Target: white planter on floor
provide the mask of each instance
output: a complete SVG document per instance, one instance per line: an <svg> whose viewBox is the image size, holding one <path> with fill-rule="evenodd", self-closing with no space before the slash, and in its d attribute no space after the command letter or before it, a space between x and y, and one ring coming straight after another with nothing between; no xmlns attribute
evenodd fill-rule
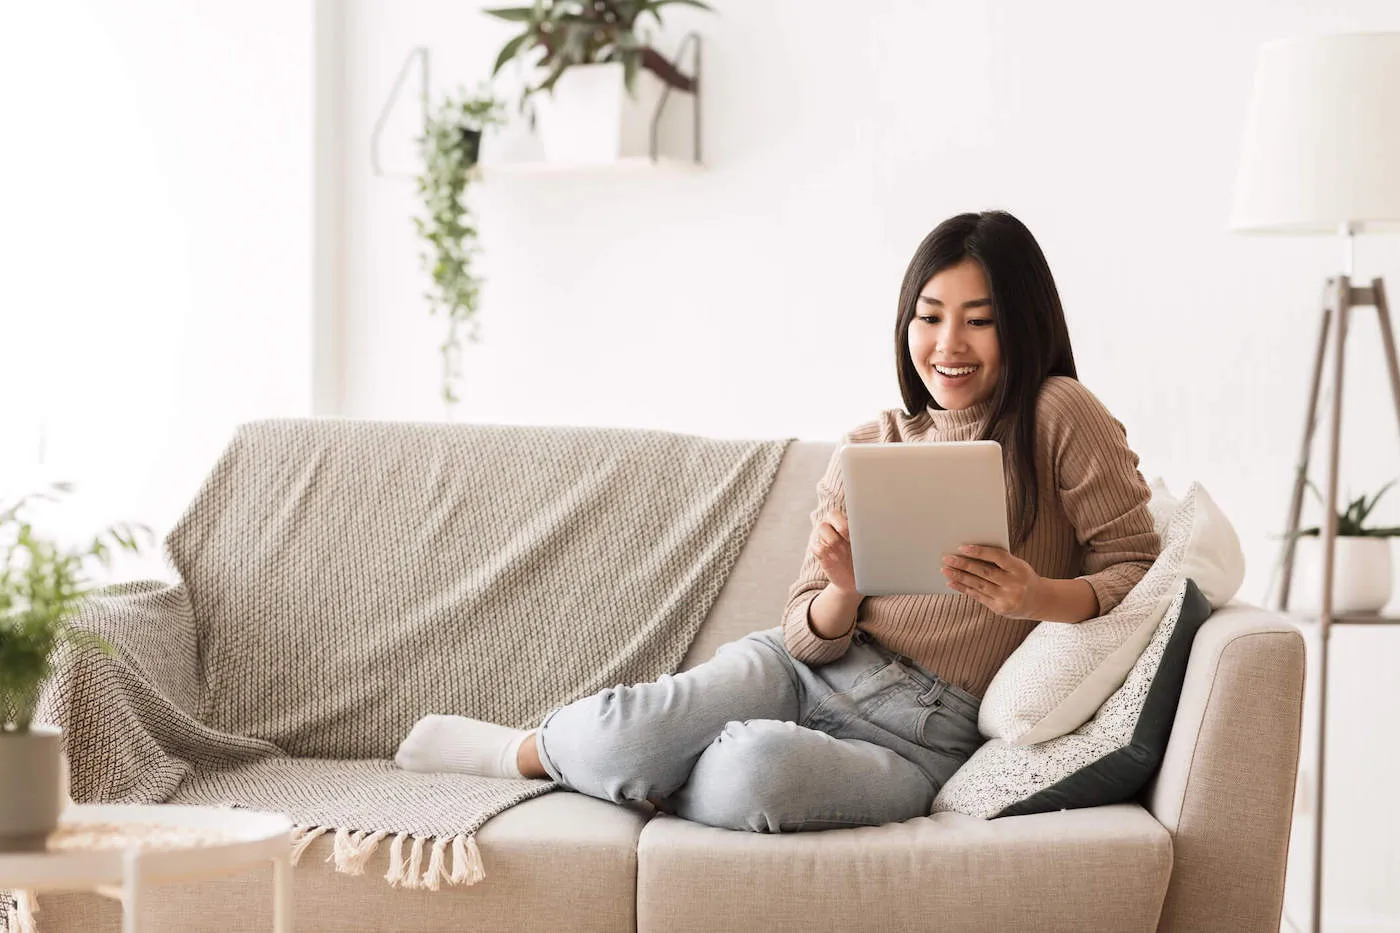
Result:
<svg viewBox="0 0 1400 933"><path fill-rule="evenodd" d="M67 800L66 770L61 752L61 731L54 726L34 726L26 733L0 733L0 852L43 851L48 836L57 827L59 816Z"/></svg>
<svg viewBox="0 0 1400 933"><path fill-rule="evenodd" d="M1334 614L1376 612L1389 601L1391 594L1391 561L1389 537L1337 537L1335 544L1335 566L1332 592ZM1321 611L1323 560L1321 537L1305 536L1298 539L1295 546L1294 567L1289 603L1290 612L1316 613Z"/></svg>
<svg viewBox="0 0 1400 933"><path fill-rule="evenodd" d="M567 69L554 86L553 91L534 95L531 100L536 110L536 127L545 159L549 162L564 164L600 164L649 155L651 123L666 85L650 71L639 69L636 78L636 99L628 95L624 79L624 68L620 62L574 66ZM677 103L691 96L673 89L666 107L668 112L678 110Z"/></svg>

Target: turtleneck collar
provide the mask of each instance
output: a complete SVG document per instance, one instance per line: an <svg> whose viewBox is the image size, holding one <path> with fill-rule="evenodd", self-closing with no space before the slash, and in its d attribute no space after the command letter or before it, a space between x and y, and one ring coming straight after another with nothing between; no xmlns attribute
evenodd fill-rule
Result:
<svg viewBox="0 0 1400 933"><path fill-rule="evenodd" d="M935 432L942 434L946 432L963 430L980 425L993 411L993 397L988 398L968 408L959 410L936 409L931 403L924 409Z"/></svg>

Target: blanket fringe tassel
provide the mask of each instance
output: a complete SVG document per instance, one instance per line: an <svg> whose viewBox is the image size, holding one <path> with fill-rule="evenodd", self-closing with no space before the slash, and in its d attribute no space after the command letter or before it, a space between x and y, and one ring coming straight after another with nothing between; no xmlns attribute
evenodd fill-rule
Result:
<svg viewBox="0 0 1400 933"><path fill-rule="evenodd" d="M336 872L352 875L363 875L372 857L386 838L390 840L387 872L383 877L392 887L438 891L444 883L452 885L473 885L485 878L480 851L474 836L463 834L435 837L404 832L393 834L382 830L371 833L364 830L299 825L293 828L291 859L295 866L314 841L329 832L334 832L332 849L325 861L334 863ZM29 929L20 928L22 933L31 933Z"/></svg>
<svg viewBox="0 0 1400 933"><path fill-rule="evenodd" d="M293 866L297 865L308 847L319 837L329 831L330 827L299 826L293 826L291 834L291 844L290 861Z"/></svg>
<svg viewBox="0 0 1400 933"><path fill-rule="evenodd" d="M9 899L5 906L6 928L13 933L36 933L36 928L34 915L39 909L33 894L25 890L12 890L7 892Z"/></svg>

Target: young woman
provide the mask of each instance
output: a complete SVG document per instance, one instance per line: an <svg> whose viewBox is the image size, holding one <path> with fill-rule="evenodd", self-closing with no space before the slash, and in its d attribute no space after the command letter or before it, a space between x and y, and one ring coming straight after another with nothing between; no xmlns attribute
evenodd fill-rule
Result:
<svg viewBox="0 0 1400 933"><path fill-rule="evenodd" d="M845 443L998 440L1004 449L1012 548L966 547L943 568L956 595L864 597L856 591L838 458L833 457L820 484L809 547L780 626L722 646L711 661L656 682L609 689L551 712L537 730L525 732L456 716L428 716L416 724L395 757L405 769L554 779L570 789L615 802L650 800L662 809L705 824L766 833L878 824L926 815L939 789L983 741L976 727L979 701L996 671L1039 621L1077 623L1110 611L1142 576L1161 550L1147 505L1150 496L1122 426L1078 380L1061 303L1044 255L1028 229L1007 212L958 215L937 226L917 248L901 287L895 333L897 376L905 406L847 433Z"/></svg>

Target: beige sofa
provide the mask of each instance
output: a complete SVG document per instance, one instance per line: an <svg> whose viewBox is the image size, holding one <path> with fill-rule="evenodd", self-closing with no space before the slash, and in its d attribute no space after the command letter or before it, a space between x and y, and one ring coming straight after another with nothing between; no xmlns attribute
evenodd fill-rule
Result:
<svg viewBox="0 0 1400 933"><path fill-rule="evenodd" d="M876 930L983 931L1278 931L1298 756L1304 669L1303 640L1281 617L1235 603L1213 615L1196 638L1171 741L1161 773L1135 803L987 821L947 813L882 827L791 835L763 835L720 830L560 791L509 808L477 834L488 872L481 883L432 891L391 888L373 871L357 877L336 874L327 862L332 838L324 835L307 851L294 875L297 931L418 930L692 933L753 929L767 933ZM833 450L829 443L793 442L744 551L686 658L687 667L703 661L727 640L775 624L806 543L815 485ZM147 930L182 931L269 929L271 871L165 889L145 918ZM44 896L38 918L40 932L119 930L118 906L90 894Z"/></svg>

